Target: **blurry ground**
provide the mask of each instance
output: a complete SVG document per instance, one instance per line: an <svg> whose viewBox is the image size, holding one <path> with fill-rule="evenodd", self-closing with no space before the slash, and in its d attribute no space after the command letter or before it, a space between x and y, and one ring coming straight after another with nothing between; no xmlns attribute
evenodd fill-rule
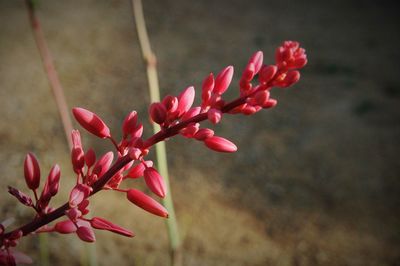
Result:
<svg viewBox="0 0 400 266"><path fill-rule="evenodd" d="M173 190L181 232L184 238L184 265L399 265L400 258L399 179L400 92L398 34L395 27L399 22L395 1L308 1L150 1L144 3L152 45L158 57L162 95L175 94L189 84L201 87L201 80L211 71L216 72L231 63L239 74L252 52L263 49L267 62L272 62L274 50L284 39L299 40L308 51L309 65L302 73L303 79L293 89L274 92L280 103L276 109L249 117L226 117L216 130L218 134L229 138L239 145L239 152L230 155L210 152L199 143L178 138L168 142L170 168ZM123 116L135 108L143 121L147 122L146 106L149 100L146 88L146 79L130 8L129 1L41 1L38 12L70 106L83 106L101 115L114 132L118 132ZM5 193L7 184L24 187L22 162L27 151L36 152L45 174L54 162L59 162L63 170L63 191L58 198L59 203L65 200L73 178L63 133L27 18L23 1L0 0L0 115L1 218L17 215L22 223L29 213ZM167 239L163 221L131 205L119 194L105 193L93 200L95 213L134 230L137 236L132 240L101 232L97 234L97 249L99 265L165 265L167 258ZM50 236L52 265L78 265L81 246L74 236ZM94 146L98 152L104 152L110 145L84 133L85 147ZM32 237L22 248L38 260L37 237ZM233 85L228 97L237 94Z"/></svg>

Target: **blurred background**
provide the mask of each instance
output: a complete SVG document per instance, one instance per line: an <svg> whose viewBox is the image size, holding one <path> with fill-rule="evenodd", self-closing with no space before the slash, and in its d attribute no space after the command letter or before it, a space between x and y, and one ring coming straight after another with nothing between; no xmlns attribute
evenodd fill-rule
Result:
<svg viewBox="0 0 400 266"><path fill-rule="evenodd" d="M238 77L254 51L263 50L266 63L273 63L275 49L283 40L297 40L306 48L310 64L302 71L302 80L292 88L272 92L279 102L276 108L249 117L225 116L222 123L216 126L216 133L233 141L240 147L236 154L223 154L212 152L197 142L178 137L167 142L168 156L173 195L183 242L183 265L400 265L399 169L400 97L398 33L396 28L400 21L395 1L230 1L145 0L143 4L152 47L157 56L162 95L177 94L188 85L195 85L199 97L202 79L210 72L217 72L227 65L234 65L236 70L234 82L226 98L236 97ZM145 135L151 134L147 113L149 101L145 68L141 56L130 1L60 1L40 0L37 11L70 107L81 106L100 114L118 138L122 121L128 111L137 110L146 128ZM59 163L62 170L62 190L55 201L55 205L65 202L74 179L62 126L33 36L23 1L0 0L0 115L1 219L14 216L19 224L29 220L32 213L6 194L7 184L24 189L23 158L30 150L38 156L45 177L54 163ZM129 239L106 232L97 232L96 252L99 265L165 265L168 258L168 244L164 221L132 205L120 193L106 192L92 198L91 212L135 231L137 237ZM74 236L51 235L48 240L51 265L79 265L82 243ZM83 132L84 148L93 147L99 154L112 149L111 144ZM21 249L33 257L38 265L38 240L34 235L22 241ZM144 189L142 179L129 184Z"/></svg>

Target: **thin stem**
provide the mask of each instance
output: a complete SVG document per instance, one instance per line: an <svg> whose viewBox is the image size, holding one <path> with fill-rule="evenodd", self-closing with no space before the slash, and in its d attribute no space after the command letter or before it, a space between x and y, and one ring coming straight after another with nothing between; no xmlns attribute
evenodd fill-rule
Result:
<svg viewBox="0 0 400 266"><path fill-rule="evenodd" d="M49 83L52 90L63 126L67 141L70 149L72 149L72 142L70 138L70 134L73 128L71 120L69 114L69 109L67 105L62 87L56 70L53 61L53 59L49 50L43 34L39 19L36 14L34 5L31 0L26 0L26 4L28 9L28 13L32 29L34 36L40 55L42 59Z"/></svg>
<svg viewBox="0 0 400 266"><path fill-rule="evenodd" d="M114 138L110 136L109 138L112 143L115 147L118 152L120 153L120 149L118 145L118 144Z"/></svg>
<svg viewBox="0 0 400 266"><path fill-rule="evenodd" d="M167 157L165 143L163 142L156 143L156 151L158 170L163 177L167 188L168 193L163 200L164 206L168 209L169 217L166 221L171 251L171 261L172 265L181 265L181 243L172 197L172 193L169 179ZM160 101L160 94L157 67L156 68L157 62L155 54L152 51L149 38L147 33L145 20L143 12L142 1L140 0L132 0L132 4L138 37L143 57L146 64L147 76L151 102L156 102ZM160 126L153 122L153 130L155 134L160 130Z"/></svg>

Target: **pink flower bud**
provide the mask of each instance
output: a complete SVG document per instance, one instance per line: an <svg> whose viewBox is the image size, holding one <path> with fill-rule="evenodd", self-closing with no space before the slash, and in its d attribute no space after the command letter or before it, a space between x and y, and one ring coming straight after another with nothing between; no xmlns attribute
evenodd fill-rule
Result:
<svg viewBox="0 0 400 266"><path fill-rule="evenodd" d="M67 234L75 232L77 229L75 224L70 220L64 220L66 221L62 221L55 224L54 229L57 232L63 234Z"/></svg>
<svg viewBox="0 0 400 266"><path fill-rule="evenodd" d="M51 196L55 196L58 192L59 187L60 175L61 175L60 171L60 167L57 164L52 167L48 176L47 181L49 187L49 191L51 195Z"/></svg>
<svg viewBox="0 0 400 266"><path fill-rule="evenodd" d="M208 120L214 124L215 124L219 123L222 118L222 113L221 111L217 109L212 108L208 111L207 116L208 114Z"/></svg>
<svg viewBox="0 0 400 266"><path fill-rule="evenodd" d="M82 169L84 166L85 160L84 153L81 147L77 147L79 148L73 148L71 152L71 160L73 167L74 172L78 174L81 173Z"/></svg>
<svg viewBox="0 0 400 266"><path fill-rule="evenodd" d="M176 97L169 95L165 97L164 98L162 102L162 103L165 107L168 112L171 113L175 112L178 108L178 101L177 97Z"/></svg>
<svg viewBox="0 0 400 266"><path fill-rule="evenodd" d="M81 126L91 133L101 138L107 138L111 137L109 128L107 126L96 114L88 110L81 108L77 107L72 109L73 113L73 114L76 119L80 124Z"/></svg>
<svg viewBox="0 0 400 266"><path fill-rule="evenodd" d="M273 78L276 74L278 69L276 65L271 65L267 66L264 66L260 71L259 76L259 80L261 84L265 84L272 80Z"/></svg>
<svg viewBox="0 0 400 266"><path fill-rule="evenodd" d="M213 90L213 91L215 94L222 95L228 88L232 80L234 69L232 66L227 66L229 67L224 68L217 76L215 80L215 86Z"/></svg>
<svg viewBox="0 0 400 266"><path fill-rule="evenodd" d="M181 116L189 110L193 104L195 95L195 91L193 86L191 86L187 88L178 96L179 103L178 104L178 108L177 110L179 114L179 116Z"/></svg>
<svg viewBox="0 0 400 266"><path fill-rule="evenodd" d="M71 132L71 136L73 147L74 148L82 148L81 136L79 131L77 130L72 130Z"/></svg>
<svg viewBox="0 0 400 266"><path fill-rule="evenodd" d="M35 190L39 187L40 181L40 168L37 160L33 153L28 153L25 158L24 165L24 170L25 180L27 185L29 189L34 190Z"/></svg>
<svg viewBox="0 0 400 266"><path fill-rule="evenodd" d="M207 104L207 103L211 97L211 92L213 91L214 87L214 82L215 84L213 73L210 73L204 80L202 86L202 100L203 104Z"/></svg>
<svg viewBox="0 0 400 266"><path fill-rule="evenodd" d="M142 162L137 165L131 168L127 175L128 175L129 178L138 178L144 176L144 171L146 167L144 166ZM153 166L153 162L149 160L144 162L148 168Z"/></svg>
<svg viewBox="0 0 400 266"><path fill-rule="evenodd" d="M213 136L214 135L214 131L210 129L206 128L202 128L204 129L199 129L195 135L194 136L195 139L201 141L202 141Z"/></svg>
<svg viewBox="0 0 400 266"><path fill-rule="evenodd" d="M98 217L94 217L90 222L91 226L96 229L102 230L106 230L125 236L129 237L133 237L134 235L134 233L126 229L112 223L102 218Z"/></svg>
<svg viewBox="0 0 400 266"><path fill-rule="evenodd" d="M88 208L89 204L89 200L86 199L82 201L78 206L79 211L81 211L82 215L85 215L89 213L89 209Z"/></svg>
<svg viewBox="0 0 400 266"><path fill-rule="evenodd" d="M199 129L200 124L198 123L191 123L180 131L181 132L179 133L188 138L192 138Z"/></svg>
<svg viewBox="0 0 400 266"><path fill-rule="evenodd" d="M246 82L248 82L252 80L255 74L255 67L254 63L249 63L246 68L243 72L241 79L242 80Z"/></svg>
<svg viewBox="0 0 400 266"><path fill-rule="evenodd" d="M90 186L83 184L77 184L71 191L69 199L69 204L71 208L73 208L79 205L83 200L89 196L92 191L92 189Z"/></svg>
<svg viewBox="0 0 400 266"><path fill-rule="evenodd" d="M266 90L261 90L263 91L259 91L254 95L254 99L257 104L262 106L268 101L270 94L270 92Z"/></svg>
<svg viewBox="0 0 400 266"><path fill-rule="evenodd" d="M201 110L201 108L199 107L193 107L191 108L182 116L181 121L184 121L189 119L199 114Z"/></svg>
<svg viewBox="0 0 400 266"><path fill-rule="evenodd" d="M84 226L80 226L76 231L76 233L80 239L86 242L95 242L95 235L92 229L92 228Z"/></svg>
<svg viewBox="0 0 400 266"><path fill-rule="evenodd" d="M209 138L208 138L204 141L206 146L211 149L220 152L233 152L237 151L237 148L235 144L228 140L224 138L216 136L214 136Z"/></svg>
<svg viewBox="0 0 400 266"><path fill-rule="evenodd" d="M80 217L82 216L82 212L77 208L76 207L74 208L69 209L66 213L67 216L70 220L75 221Z"/></svg>
<svg viewBox="0 0 400 266"><path fill-rule="evenodd" d="M143 125L141 124L139 124L135 129L132 134L132 138L140 138L142 136L143 130Z"/></svg>
<svg viewBox="0 0 400 266"><path fill-rule="evenodd" d="M134 189L130 189L127 193L127 197L129 201L130 201L139 207L155 215L167 218L168 217L168 213L166 209L159 203L139 190Z"/></svg>
<svg viewBox="0 0 400 266"><path fill-rule="evenodd" d="M96 155L93 149L90 148L86 153L84 157L85 161L86 164L88 168L89 168L94 165L94 164L96 161Z"/></svg>
<svg viewBox="0 0 400 266"><path fill-rule="evenodd" d="M259 107L258 109L257 106L247 105L241 112L243 113L241 114L247 115L251 115L255 113L262 108Z"/></svg>
<svg viewBox="0 0 400 266"><path fill-rule="evenodd" d="M305 55L303 56L298 58L294 60L295 61L291 64L290 65L290 69L299 69L304 67L307 63L307 59Z"/></svg>
<svg viewBox="0 0 400 266"><path fill-rule="evenodd" d="M158 173L156 169L152 167L149 167L144 170L144 178L146 183L150 190L158 196L162 198L164 198L166 194L166 186L164 182L163 177Z"/></svg>
<svg viewBox="0 0 400 266"><path fill-rule="evenodd" d="M149 112L151 118L155 123L160 124L164 123L166 119L166 113L167 111L165 107L162 103L160 103L156 102L158 103L153 103L150 105Z"/></svg>
<svg viewBox="0 0 400 266"><path fill-rule="evenodd" d="M103 176L108 170L110 167L112 163L113 159L113 152L110 151L103 155L96 163L93 169L92 173L97 175L99 177Z"/></svg>
<svg viewBox="0 0 400 266"><path fill-rule="evenodd" d="M123 133L125 137L133 132L136 126L137 122L137 113L136 111L132 111L126 116L123 122L122 128L123 132Z"/></svg>
<svg viewBox="0 0 400 266"><path fill-rule="evenodd" d="M298 82L300 78L300 72L296 70L288 72L284 80L283 81L280 85L282 87L288 87Z"/></svg>
<svg viewBox="0 0 400 266"><path fill-rule="evenodd" d="M271 108L276 106L277 104L277 100L275 99L269 99L262 107L265 109Z"/></svg>
<svg viewBox="0 0 400 266"><path fill-rule="evenodd" d="M140 157L142 153L142 151L140 149L133 147L128 149L130 150L128 151L129 155L132 160L138 160Z"/></svg>
<svg viewBox="0 0 400 266"><path fill-rule="evenodd" d="M249 61L248 65L252 64L250 63L254 64L254 73L257 74L260 70L262 66L263 60L263 53L262 51L258 51L254 54L253 54Z"/></svg>
<svg viewBox="0 0 400 266"><path fill-rule="evenodd" d="M8 192L12 195L19 200L19 202L26 206L30 207L33 206L33 202L31 198L27 195L21 191L17 189L10 186L8 186Z"/></svg>

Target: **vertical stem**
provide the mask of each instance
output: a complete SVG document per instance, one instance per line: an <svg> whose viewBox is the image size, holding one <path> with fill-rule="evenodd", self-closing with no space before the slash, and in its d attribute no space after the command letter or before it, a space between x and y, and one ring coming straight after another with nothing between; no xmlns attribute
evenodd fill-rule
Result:
<svg viewBox="0 0 400 266"><path fill-rule="evenodd" d="M46 234L40 234L39 237L40 255L40 265L43 266L49 266L49 259L48 240L48 235Z"/></svg>
<svg viewBox="0 0 400 266"><path fill-rule="evenodd" d="M168 209L169 215L169 219L166 220L170 245L171 255L171 264L175 266L181 265L181 241L179 235L177 222L173 204L172 195L169 179L165 142L160 142L156 144L156 149L158 169L161 175L164 177L168 192L163 201L164 206ZM141 0L132 0L132 5L139 41L143 58L146 63L147 76L151 102L155 102L160 101L160 94L157 70L156 66L157 62L155 54L152 52L149 39L146 28L145 19L143 13L143 9ZM153 122L153 128L155 134L160 130L160 126Z"/></svg>
<svg viewBox="0 0 400 266"><path fill-rule="evenodd" d="M45 39L40 23L40 21L35 11L35 2L32 0L26 0L26 4L28 9L28 13L36 44L38 48L47 76L56 104L60 116L69 150L72 150L72 142L70 135L73 128L69 113L69 109L66 101L63 88L59 79L58 74L54 65L53 59ZM47 237L45 234L40 234L39 239L40 249L41 265L49 265L49 259ZM96 253L94 245L91 245L87 248L85 248L86 252L89 253L88 258L90 266L96 266Z"/></svg>

